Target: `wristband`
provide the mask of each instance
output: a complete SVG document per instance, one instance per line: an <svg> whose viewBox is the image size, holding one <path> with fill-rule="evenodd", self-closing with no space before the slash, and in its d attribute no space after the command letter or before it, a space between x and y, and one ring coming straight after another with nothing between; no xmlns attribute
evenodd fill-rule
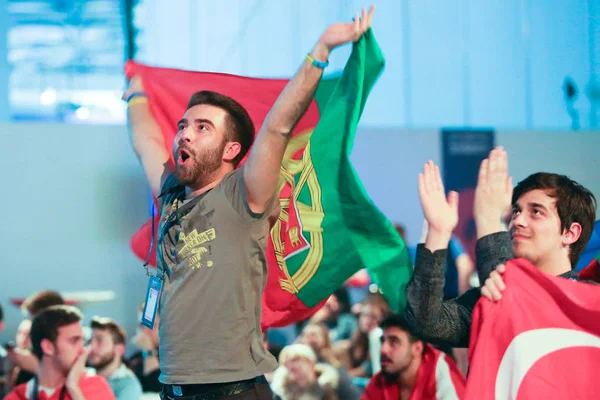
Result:
<svg viewBox="0 0 600 400"><path fill-rule="evenodd" d="M308 54L307 53L306 59L314 66L318 68L324 69L325 68L329 65L329 61L325 61L325 62L317 60L316 60Z"/></svg>
<svg viewBox="0 0 600 400"><path fill-rule="evenodd" d="M148 103L148 101L147 97L138 96L140 97L135 97L128 101L127 104L127 108L129 108L135 105L140 104L144 104Z"/></svg>
<svg viewBox="0 0 600 400"><path fill-rule="evenodd" d="M134 92L129 95L126 100L127 104L128 103L133 99L137 97L142 97L146 98L148 97L146 93L145 92L137 91L139 92Z"/></svg>
<svg viewBox="0 0 600 400"><path fill-rule="evenodd" d="M158 350L156 349L154 349L150 351L143 351L142 354L142 358L145 359L149 357L158 357Z"/></svg>

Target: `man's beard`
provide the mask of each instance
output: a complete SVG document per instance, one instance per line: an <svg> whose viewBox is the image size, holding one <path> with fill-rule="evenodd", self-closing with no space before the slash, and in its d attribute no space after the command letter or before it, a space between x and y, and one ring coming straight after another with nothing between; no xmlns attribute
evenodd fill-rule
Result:
<svg viewBox="0 0 600 400"><path fill-rule="evenodd" d="M188 153L190 158L185 165L178 165L176 171L176 176L180 185L197 188L200 188L211 182L216 171L218 171L222 163L222 156L226 141L223 141L217 148L204 150L200 152L196 152L188 148L182 148Z"/></svg>
<svg viewBox="0 0 600 400"><path fill-rule="evenodd" d="M401 372L387 372L383 370L381 370L381 373L384 378L389 381L393 381L394 382L398 380L400 373Z"/></svg>
<svg viewBox="0 0 600 400"><path fill-rule="evenodd" d="M97 362L93 363L88 361L88 365L100 371L106 367L111 363L112 363L115 357L115 353L114 351L112 352L99 358Z"/></svg>

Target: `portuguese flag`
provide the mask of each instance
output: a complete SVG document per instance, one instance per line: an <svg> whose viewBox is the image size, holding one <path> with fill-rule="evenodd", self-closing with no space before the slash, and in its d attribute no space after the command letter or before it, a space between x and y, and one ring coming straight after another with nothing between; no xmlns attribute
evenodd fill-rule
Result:
<svg viewBox="0 0 600 400"><path fill-rule="evenodd" d="M394 310L401 311L405 304L404 289L413 271L406 246L391 224L370 200L349 160L357 125L370 91L384 66L384 58L370 29L353 47L352 53L342 74L332 78L323 78L308 109L293 131L282 165L278 187L281 209L280 217L272 228L267 250L269 268L268 283L263 295L262 328L282 326L308 318L322 306L331 293L343 285L346 280L360 269L367 268L373 280L380 288ZM186 111L187 102L194 91L211 90L232 97L247 109L256 127L260 127L271 107L289 80L281 79L260 79L216 73L194 72L152 67L128 61L125 71L129 77L137 74L141 77L150 100L151 110L163 132L167 146L172 147L176 131L176 123ZM146 258L151 242L151 220L132 237L131 245L135 254L142 259ZM153 255L150 264L156 263Z"/></svg>

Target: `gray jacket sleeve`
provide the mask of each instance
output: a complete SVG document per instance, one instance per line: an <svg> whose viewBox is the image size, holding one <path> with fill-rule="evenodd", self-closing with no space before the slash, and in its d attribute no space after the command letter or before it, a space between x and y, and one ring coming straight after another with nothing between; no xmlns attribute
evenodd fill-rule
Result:
<svg viewBox="0 0 600 400"><path fill-rule="evenodd" d="M404 315L412 329L424 339L434 344L456 347L468 347L469 343L472 310L479 299L481 295L479 288L470 289L462 295L454 299L443 301L444 273L446 258L446 250L440 250L433 253L420 244L417 249L414 273L406 288L407 304ZM480 281L485 282L491 272L499 264L512 258L512 248L509 235L505 232L500 232L484 237L478 241L476 247L476 263Z"/></svg>
<svg viewBox="0 0 600 400"><path fill-rule="evenodd" d="M477 241L475 250L476 260L476 266L481 286L485 281L493 270L500 264L506 263L506 262L514 257L512 249L512 243L508 232L499 232L482 237L482 238Z"/></svg>

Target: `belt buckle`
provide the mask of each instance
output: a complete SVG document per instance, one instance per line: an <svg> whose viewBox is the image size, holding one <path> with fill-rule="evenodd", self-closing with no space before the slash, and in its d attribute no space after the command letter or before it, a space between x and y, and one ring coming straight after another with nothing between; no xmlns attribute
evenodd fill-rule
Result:
<svg viewBox="0 0 600 400"><path fill-rule="evenodd" d="M183 395L183 394L181 386L172 385L173 395L178 397L182 397Z"/></svg>

